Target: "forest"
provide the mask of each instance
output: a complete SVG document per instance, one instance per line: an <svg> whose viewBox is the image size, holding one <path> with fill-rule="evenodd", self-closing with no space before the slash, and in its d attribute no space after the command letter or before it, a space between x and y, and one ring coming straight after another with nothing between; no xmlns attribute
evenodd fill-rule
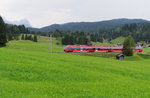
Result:
<svg viewBox="0 0 150 98"><path fill-rule="evenodd" d="M89 33L79 32L78 31L74 32L69 31L65 32L57 30L54 32L50 32L46 34L47 33L40 33L43 34L48 35L52 34L54 38L55 37L58 38L62 38L62 44L66 45L70 44L71 45L78 44L82 44L84 45L90 43L91 41L96 42L104 42L102 41L107 40L109 42L114 39L116 39L116 38L121 36L124 37L128 37L126 36L130 35L134 38L135 42L140 42L145 41L143 42L149 43L150 37L150 23L134 23L130 24L126 24L122 26L110 29L100 29L99 32L93 32Z"/></svg>
<svg viewBox="0 0 150 98"><path fill-rule="evenodd" d="M124 37L128 37L126 36L130 35L134 38L135 42L139 42L143 41L149 43L150 37L150 23L146 22L144 23L136 23L126 24L119 27L113 28L107 28L109 29L103 28L98 31L99 32L94 32L88 33L76 31L77 32L67 31L61 31L57 29L53 32L49 32L33 31L30 30L23 25L16 26L18 25L4 24L6 25L6 29L7 35L8 40L19 40L19 36L21 36L22 34L22 38L25 40L35 40L31 38L30 34L32 34L36 36L38 35L44 36L48 36L51 35L56 38L60 40L61 40L63 45L72 45L77 44L86 45L90 43L91 41L96 42L104 42L102 41L107 40L109 42L114 39L121 36ZM27 34L28 35L23 35L25 34ZM38 39L36 37L34 38ZM26 37L28 38L23 38Z"/></svg>
<svg viewBox="0 0 150 98"><path fill-rule="evenodd" d="M36 42L37 42L37 34L35 33L29 32L31 31L27 29L29 28L27 28L23 25L17 25L19 26L10 24L5 24L7 39L8 41L15 40L21 40L19 39L24 40L30 40Z"/></svg>

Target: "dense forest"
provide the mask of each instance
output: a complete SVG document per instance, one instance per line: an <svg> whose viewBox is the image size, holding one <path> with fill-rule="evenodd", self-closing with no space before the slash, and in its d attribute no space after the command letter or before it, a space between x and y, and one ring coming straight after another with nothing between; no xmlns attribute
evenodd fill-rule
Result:
<svg viewBox="0 0 150 98"><path fill-rule="evenodd" d="M134 39L136 42L144 41L148 42L150 39L150 23L133 23L131 24L126 24L120 27L118 27L109 31L100 31L96 33L91 33L90 35L91 41L97 42L98 41L102 42L104 40L102 39L107 39L108 41L112 41L111 40L121 36L126 37L129 35L131 35Z"/></svg>
<svg viewBox="0 0 150 98"><path fill-rule="evenodd" d="M37 35L45 36L54 35L52 36L62 41L62 44L67 45L71 45L78 44L82 45L89 44L91 41L96 42L102 42L105 40L109 41L108 42L121 36L126 37L129 35L130 35L134 38L135 42L146 41L144 42L149 42L150 38L150 22L145 21L144 23L143 20L139 20L143 22L139 23L137 22L135 23L130 23L114 27L115 26L109 26L104 28L100 28L97 32L90 32L90 33L78 31L62 31L58 29L57 29L54 31L47 32L37 31L32 31L27 28L23 25L16 26L18 25L5 24L6 28L7 35L8 41L13 40L19 40L21 35L21 39L24 40L31 40L37 42ZM32 36L33 35L35 36Z"/></svg>
<svg viewBox="0 0 150 98"><path fill-rule="evenodd" d="M111 29L104 30L104 29L98 31L100 32L93 32L89 33L79 32L78 31L74 32L69 31L65 32L59 31L61 30L57 30L54 32L45 33L42 35L47 35L52 34L54 38L55 37L58 38L62 38L62 44L66 45L71 44L71 45L78 44L87 44L91 42L89 41L98 42L103 42L105 40L112 41L110 40L116 39L116 38L121 36L124 37L128 37L126 36L130 35L134 38L135 42L145 41L145 42L149 43L150 37L150 23L134 23L130 24L126 24L122 26ZM40 33L42 34L41 31Z"/></svg>
<svg viewBox="0 0 150 98"><path fill-rule="evenodd" d="M8 41L13 40L21 40L19 39L24 40L30 40L36 42L37 42L37 35L34 31L34 33L30 32L31 31L27 29L29 28L27 28L23 25L17 25L19 26L10 24L5 24L5 26L7 34L7 39Z"/></svg>
<svg viewBox="0 0 150 98"><path fill-rule="evenodd" d="M47 36L50 34L51 34L55 37L60 39L61 37L62 41L62 44L66 45L67 44L72 44L70 45L79 44L87 44L91 42L89 41L98 42L102 42L105 40L109 41L108 42L121 36L123 37L127 37L129 35L133 36L135 42L146 41L144 42L149 42L150 36L150 22L146 20L138 19L115 19L111 20L98 22L86 22L72 23L60 24L62 25L56 24L38 29L36 28L28 28L33 32L31 33L38 32L38 34L45 36Z"/></svg>
<svg viewBox="0 0 150 98"><path fill-rule="evenodd" d="M107 30L114 29L114 28L122 26L126 24L137 23L142 23L149 22L149 21L141 19L130 19L123 18L119 19L115 19L103 21L95 22L73 22L62 24L55 24L48 26L40 28L28 28L32 31L50 32L55 32L56 28L57 29L64 32L68 31L75 32L77 31L87 33L95 32L99 32L101 30L105 30L105 31Z"/></svg>

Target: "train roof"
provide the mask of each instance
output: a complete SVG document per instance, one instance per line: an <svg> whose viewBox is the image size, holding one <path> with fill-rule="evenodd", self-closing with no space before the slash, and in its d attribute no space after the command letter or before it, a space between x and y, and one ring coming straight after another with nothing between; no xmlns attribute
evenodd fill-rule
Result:
<svg viewBox="0 0 150 98"><path fill-rule="evenodd" d="M74 47L80 48L78 47L85 48L124 48L121 46L86 46L82 45L78 46L74 45L69 45L65 47L73 47L76 48ZM143 48L141 47L135 47L138 48Z"/></svg>

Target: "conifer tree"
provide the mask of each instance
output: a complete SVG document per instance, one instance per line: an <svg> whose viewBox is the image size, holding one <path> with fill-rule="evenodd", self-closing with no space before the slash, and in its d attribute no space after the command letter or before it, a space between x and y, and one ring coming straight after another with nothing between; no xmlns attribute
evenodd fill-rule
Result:
<svg viewBox="0 0 150 98"><path fill-rule="evenodd" d="M28 35L26 34L25 36L25 40L28 40Z"/></svg>
<svg viewBox="0 0 150 98"><path fill-rule="evenodd" d="M6 46L7 41L6 32L5 25L3 20L1 16L0 17L0 46Z"/></svg>
<svg viewBox="0 0 150 98"><path fill-rule="evenodd" d="M8 33L10 34L7 34L8 41L13 40L13 36L12 33Z"/></svg>
<svg viewBox="0 0 150 98"><path fill-rule="evenodd" d="M28 37L28 40L32 40L32 36L31 33Z"/></svg>
<svg viewBox="0 0 150 98"><path fill-rule="evenodd" d="M21 39L21 40L25 40L24 35L23 33Z"/></svg>
<svg viewBox="0 0 150 98"><path fill-rule="evenodd" d="M34 34L33 42L34 40L34 42L38 42L37 38L37 34Z"/></svg>
<svg viewBox="0 0 150 98"><path fill-rule="evenodd" d="M122 53L127 56L133 56L133 51L135 47L135 43L134 40L130 34L125 40L123 44L123 48Z"/></svg>

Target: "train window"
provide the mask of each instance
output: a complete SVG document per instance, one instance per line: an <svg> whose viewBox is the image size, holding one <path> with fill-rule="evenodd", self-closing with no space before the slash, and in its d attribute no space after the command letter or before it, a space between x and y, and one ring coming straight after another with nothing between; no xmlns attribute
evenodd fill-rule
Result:
<svg viewBox="0 0 150 98"><path fill-rule="evenodd" d="M76 48L72 47L67 48L70 49L81 49L77 47L78 48L74 47Z"/></svg>
<svg viewBox="0 0 150 98"><path fill-rule="evenodd" d="M95 48L90 48L90 50L95 50Z"/></svg>
<svg viewBox="0 0 150 98"><path fill-rule="evenodd" d="M137 50L138 49L142 49L140 48L134 48Z"/></svg>
<svg viewBox="0 0 150 98"><path fill-rule="evenodd" d="M83 50L95 50L95 48L83 48Z"/></svg>
<svg viewBox="0 0 150 98"><path fill-rule="evenodd" d="M81 49L79 48L73 48L76 49Z"/></svg>
<svg viewBox="0 0 150 98"><path fill-rule="evenodd" d="M83 50L87 50L87 48L83 48Z"/></svg>
<svg viewBox="0 0 150 98"><path fill-rule="evenodd" d="M97 48L97 50L102 50L99 48Z"/></svg>
<svg viewBox="0 0 150 98"><path fill-rule="evenodd" d="M95 50L95 48L89 48L89 50Z"/></svg>
<svg viewBox="0 0 150 98"><path fill-rule="evenodd" d="M89 48L83 48L83 50L89 50Z"/></svg>
<svg viewBox="0 0 150 98"><path fill-rule="evenodd" d="M70 49L74 49L71 47L67 48Z"/></svg>
<svg viewBox="0 0 150 98"><path fill-rule="evenodd" d="M121 50L123 49L113 48L110 50Z"/></svg>
<svg viewBox="0 0 150 98"><path fill-rule="evenodd" d="M98 50L112 50L109 48L98 48Z"/></svg>

